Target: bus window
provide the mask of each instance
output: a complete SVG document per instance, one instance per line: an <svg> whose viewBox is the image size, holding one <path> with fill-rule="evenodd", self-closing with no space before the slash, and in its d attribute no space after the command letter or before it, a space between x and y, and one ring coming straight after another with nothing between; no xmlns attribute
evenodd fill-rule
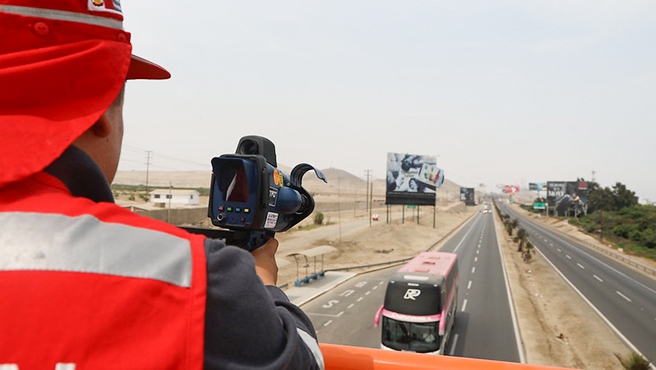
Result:
<svg viewBox="0 0 656 370"><path fill-rule="evenodd" d="M438 334L438 322L422 323L414 323L395 320L387 317L383 317L382 329L383 333L383 346L397 350L408 350L422 353L439 351L441 338Z"/></svg>

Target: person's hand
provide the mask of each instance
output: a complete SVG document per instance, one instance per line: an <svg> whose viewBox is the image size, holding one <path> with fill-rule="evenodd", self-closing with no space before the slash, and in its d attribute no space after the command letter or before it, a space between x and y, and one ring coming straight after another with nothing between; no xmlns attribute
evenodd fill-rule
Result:
<svg viewBox="0 0 656 370"><path fill-rule="evenodd" d="M275 258L275 254L279 244L275 238L270 238L265 244L251 252L255 260L256 274L258 275L265 285L276 285L278 276L278 267Z"/></svg>

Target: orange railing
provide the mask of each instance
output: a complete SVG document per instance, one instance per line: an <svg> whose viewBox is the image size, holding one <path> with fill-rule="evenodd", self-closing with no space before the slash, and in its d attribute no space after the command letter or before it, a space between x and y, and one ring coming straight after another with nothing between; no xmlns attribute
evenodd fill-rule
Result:
<svg viewBox="0 0 656 370"><path fill-rule="evenodd" d="M447 356L427 355L408 352L401 352L367 348L319 343L324 357L326 370L433 370L474 369L497 370L553 370L558 368L523 364L497 361L476 359Z"/></svg>

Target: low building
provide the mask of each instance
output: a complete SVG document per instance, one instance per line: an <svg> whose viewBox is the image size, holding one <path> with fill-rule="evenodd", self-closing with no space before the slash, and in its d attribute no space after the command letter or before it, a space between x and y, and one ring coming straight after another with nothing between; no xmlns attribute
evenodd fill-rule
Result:
<svg viewBox="0 0 656 370"><path fill-rule="evenodd" d="M178 206L181 205L198 205L199 203L200 194L198 191L189 189L157 189L150 192L150 202L161 207L167 207L169 204Z"/></svg>

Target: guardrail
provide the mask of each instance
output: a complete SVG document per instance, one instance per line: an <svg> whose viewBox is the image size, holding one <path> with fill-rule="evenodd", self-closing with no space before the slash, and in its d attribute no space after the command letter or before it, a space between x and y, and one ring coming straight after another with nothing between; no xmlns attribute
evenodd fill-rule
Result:
<svg viewBox="0 0 656 370"><path fill-rule="evenodd" d="M626 257L614 252L588 242L582 241L579 239L574 237L570 237L580 243L588 246L596 250L604 253L610 255L610 256L623 261L640 269L642 269L646 272L650 273L656 276L656 269L646 266L633 260L628 257Z"/></svg>

